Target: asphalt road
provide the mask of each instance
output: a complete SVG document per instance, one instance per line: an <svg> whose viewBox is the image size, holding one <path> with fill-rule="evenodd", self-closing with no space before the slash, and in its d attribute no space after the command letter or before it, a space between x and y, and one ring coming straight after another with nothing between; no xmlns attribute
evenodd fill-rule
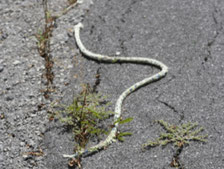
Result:
<svg viewBox="0 0 224 169"><path fill-rule="evenodd" d="M124 102L122 116L135 118L132 122L121 127L122 131L131 131L133 135L125 138L123 143L118 142L114 143L105 150L83 159L82 163L83 169L120 169L124 168L131 169L171 169L170 164L176 149L172 144L162 147L156 147L144 152L141 151L141 145L149 140L158 137L160 132L165 131L155 121L161 119L175 125L179 125L188 122L196 122L206 130L201 134L208 134L207 143L193 142L183 148L179 156L183 169L224 169L224 163L224 67L224 32L223 28L224 18L224 0L129 0L95 0L93 4L86 0L57 21L51 40L52 49L51 53L54 59L54 66L53 70L55 75L54 84L57 91L50 94L50 100L45 100L41 91L44 85L41 75L44 70L44 60L39 56L35 46L35 38L29 38L40 26L40 21L43 17L41 2L19 1L0 2L1 29L0 40L1 51L0 56L0 111L5 117L0 120L0 168L7 169L16 168L67 169L67 160L63 158L62 154L72 153L74 144L70 133L63 132L61 125L56 122L48 122L47 108L39 111L36 106L43 103L49 107L51 102L60 99L65 103L70 102L75 92L81 90L80 83L87 83L94 84L96 71L100 68L101 82L97 90L109 95L113 103L126 88L158 71L155 67L130 64L104 64L88 60L80 54L70 30L76 24L82 20L85 27L81 32L81 38L86 47L95 52L114 56L119 51L121 56L154 58L164 63L170 68L166 77L154 83L145 86L129 96ZM36 151L41 147L45 155L40 157L24 155L24 152ZM50 5L60 9L57 1L51 1Z"/></svg>

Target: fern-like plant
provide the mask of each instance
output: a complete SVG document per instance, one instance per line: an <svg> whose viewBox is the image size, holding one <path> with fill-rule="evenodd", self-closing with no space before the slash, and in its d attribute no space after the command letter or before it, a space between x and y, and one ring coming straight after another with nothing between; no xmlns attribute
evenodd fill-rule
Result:
<svg viewBox="0 0 224 169"><path fill-rule="evenodd" d="M57 117L58 115L59 120L70 128L71 128L74 135L75 140L78 145L76 148L85 148L90 139L94 137L98 139L100 139L102 135L103 135L107 134L109 129L103 126L100 122L110 117L110 115L115 114L111 111L107 110L109 105L110 105L110 102L105 101L106 97L98 93L92 93L90 89L86 86L82 92L78 96L74 98L73 103L67 106L65 106L63 113L58 113Z"/></svg>
<svg viewBox="0 0 224 169"><path fill-rule="evenodd" d="M172 143L175 145L173 146L181 147L184 145L189 144L191 140L192 141L195 141L206 142L206 137L207 139L208 135L197 135L204 130L201 126L199 129L194 129L199 125L196 123L191 123L191 122L177 126L175 125L171 125L168 123L162 120L158 120L160 121L156 121L166 130L166 133L161 133L159 138L158 138L154 141L148 141L148 143L142 145L144 149L148 147L148 148L157 146L161 145L164 146L168 144L168 143Z"/></svg>
<svg viewBox="0 0 224 169"><path fill-rule="evenodd" d="M176 126L177 125L172 125L162 120L158 120L160 121L156 121L166 130L166 133L161 133L159 137L154 141L148 141L148 143L144 144L143 145L143 150L145 150L145 149L157 146L165 146L170 143L173 143L174 146L177 147L176 153L173 156L170 166L173 167L177 168L182 169L184 168L182 163L180 162L179 157L179 156L183 149L185 145L191 144L189 143L192 141L197 141L204 142L208 141L205 139L209 136L207 135L200 135L198 134L204 130L202 127L201 127L197 129L198 125L197 123L191 123L191 122Z"/></svg>

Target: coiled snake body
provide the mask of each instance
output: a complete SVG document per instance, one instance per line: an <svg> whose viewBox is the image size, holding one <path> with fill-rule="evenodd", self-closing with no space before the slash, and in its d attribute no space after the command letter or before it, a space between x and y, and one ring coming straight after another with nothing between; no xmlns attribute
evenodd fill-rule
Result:
<svg viewBox="0 0 224 169"><path fill-rule="evenodd" d="M89 58L101 62L118 63L122 63L126 62L127 63L131 63L146 64L155 66L160 68L162 70L161 71L154 75L150 77L148 77L136 83L132 86L125 90L119 97L117 101L115 106L114 125L114 126L109 134L106 139L100 142L96 145L85 150L81 150L72 155L63 155L64 157L73 158L74 158L87 155L98 151L106 147L115 141L117 130L119 123L115 123L120 118L121 114L121 107L124 100L128 95L144 85L160 79L166 75L168 71L168 67L164 64L161 62L154 59L135 57L112 57L104 55L94 53L86 49L80 39L80 29L84 27L82 23L78 23L78 24L74 26L74 30L76 42L78 47L83 54Z"/></svg>

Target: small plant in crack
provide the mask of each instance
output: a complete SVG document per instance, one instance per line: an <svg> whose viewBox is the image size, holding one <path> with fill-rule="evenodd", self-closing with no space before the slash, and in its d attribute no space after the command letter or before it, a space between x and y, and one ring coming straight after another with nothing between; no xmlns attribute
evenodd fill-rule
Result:
<svg viewBox="0 0 224 169"><path fill-rule="evenodd" d="M44 96L48 100L50 96L48 95L52 92L54 92L54 88L53 83L54 78L53 65L54 67L53 57L51 54L51 49L50 40L52 36L53 31L54 31L57 19L66 14L79 3L78 2L77 0L69 0L68 3L67 7L65 8L57 14L58 13L52 14L52 13L48 8L48 0L42 0L44 13L44 28L38 31L35 35L35 36L37 40L37 48L40 55L40 56L44 58L45 62L45 72L43 75L46 79L46 89L43 90Z"/></svg>
<svg viewBox="0 0 224 169"><path fill-rule="evenodd" d="M48 9L48 2L47 0L43 0L44 18L45 19L44 28L36 33L35 36L37 40L37 48L40 55L40 56L44 58L45 62L45 73L41 76L44 76L46 79L46 89L43 90L44 96L47 100L49 97L49 93L53 91L54 91L53 82L54 77L53 68L54 63L52 59L51 51L50 46L50 38L52 37L52 33L54 29L55 25L55 22L56 18L52 16L50 11Z"/></svg>
<svg viewBox="0 0 224 169"><path fill-rule="evenodd" d="M170 165L171 167L182 168L183 168L179 161L179 156L181 152L185 145L190 145L188 144L192 141L206 142L207 140L208 135L199 135L204 129L201 127L197 129L198 125L197 123L193 123L189 122L178 126L174 125L172 125L162 120L158 120L160 121L156 121L166 130L166 133L161 133L159 137L154 141L149 141L145 144L143 144L143 150L154 147L159 146L165 146L170 143L173 143L174 146L177 147L177 151L173 157L173 159Z"/></svg>
<svg viewBox="0 0 224 169"><path fill-rule="evenodd" d="M65 110L61 113L57 113L56 117L70 129L71 129L74 135L74 138L77 144L75 147L75 149L85 148L88 143L90 139L96 138L100 140L102 136L108 133L108 129L101 123L102 121L107 119L113 114L114 114L112 111L106 110L110 104L110 102L106 102L106 97L102 95L99 93L92 93L90 87L86 84L82 92L78 96L74 98L73 103L67 106L65 106Z"/></svg>

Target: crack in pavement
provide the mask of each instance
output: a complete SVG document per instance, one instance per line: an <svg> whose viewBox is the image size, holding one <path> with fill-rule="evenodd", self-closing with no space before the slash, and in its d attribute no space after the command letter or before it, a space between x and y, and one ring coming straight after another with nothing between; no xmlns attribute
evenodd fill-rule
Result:
<svg viewBox="0 0 224 169"><path fill-rule="evenodd" d="M157 101L163 104L173 111L175 113L179 115L180 117L179 123L180 122L184 119L184 112L182 112L184 111L180 112L173 106L166 102L159 99L157 99Z"/></svg>
<svg viewBox="0 0 224 169"><path fill-rule="evenodd" d="M208 40L207 46L207 50L208 54L204 59L205 62L207 62L209 58L212 58L212 54L211 49L214 44L216 41L216 40L222 31L223 29L223 25L222 21L219 21L219 15L222 19L223 16L222 11L219 9L221 8L219 8L214 5L213 4L214 8L214 11L212 13L212 18L216 28L215 34L211 40L209 42Z"/></svg>

